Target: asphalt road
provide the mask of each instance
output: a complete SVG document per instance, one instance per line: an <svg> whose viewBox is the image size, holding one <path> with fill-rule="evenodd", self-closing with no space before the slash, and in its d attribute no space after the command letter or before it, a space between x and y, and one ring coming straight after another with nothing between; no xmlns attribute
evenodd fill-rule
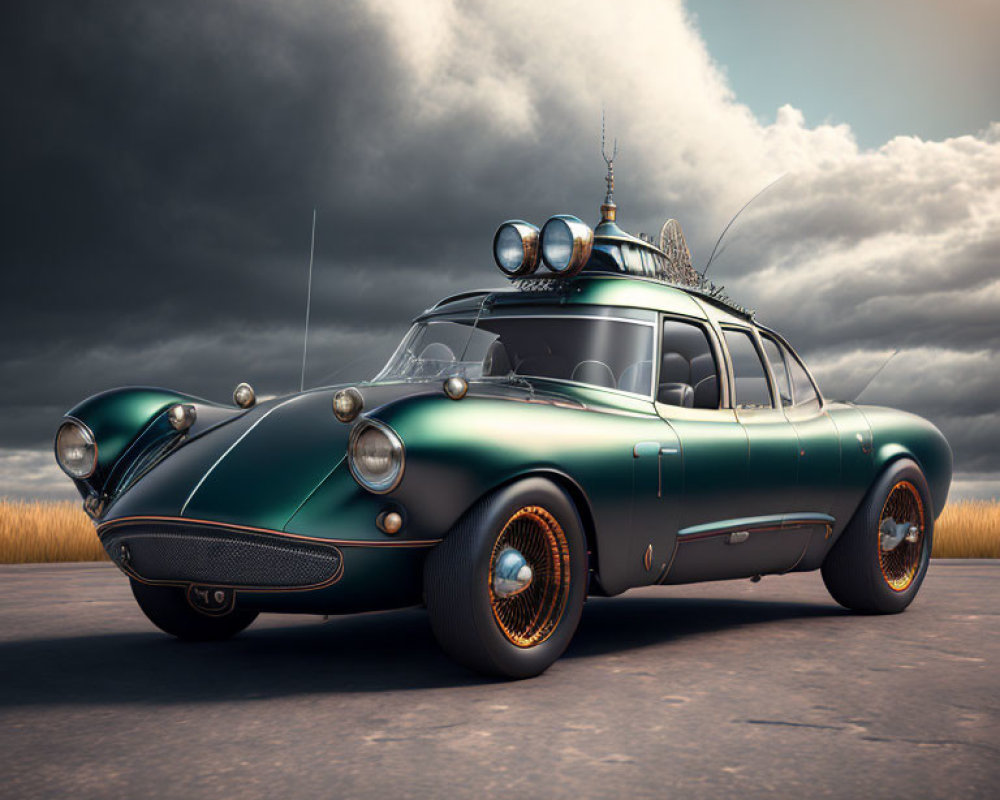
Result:
<svg viewBox="0 0 1000 800"><path fill-rule="evenodd" d="M451 663L437 650L424 612L416 610L330 619L268 616L228 644L183 644L156 632L136 608L124 579L110 565L36 565L0 567L0 794L4 797L240 798L333 797L713 797L974 798L1000 795L1000 562L935 562L916 602L904 615L880 617L849 615L828 599L818 573L632 592L618 598L589 600L575 641L564 658L540 678L517 683L485 682Z"/></svg>

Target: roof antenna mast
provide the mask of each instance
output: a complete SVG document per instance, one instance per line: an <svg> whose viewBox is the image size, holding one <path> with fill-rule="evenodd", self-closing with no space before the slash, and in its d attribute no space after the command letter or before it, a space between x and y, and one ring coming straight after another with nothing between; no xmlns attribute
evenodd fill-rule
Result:
<svg viewBox="0 0 1000 800"><path fill-rule="evenodd" d="M308 277L307 298L305 321L305 328L303 353L300 382L300 392L304 391L304 381L306 366L307 351L309 327L311 302L311 294L313 267L316 224L316 209L313 209L309 265Z"/></svg>
<svg viewBox="0 0 1000 800"><path fill-rule="evenodd" d="M785 173L772 181L759 191L744 204L730 220L723 230L715 244L707 262L701 273L701 278L704 282L705 276L717 253L718 248L729 229L746 208L750 205L770 188L786 177L787 173Z"/></svg>
<svg viewBox="0 0 1000 800"><path fill-rule="evenodd" d="M602 221L616 221L616 206L614 200L614 179L613 164L618 151L617 138L614 139L612 155L608 156L606 148L605 112L602 108L602 156L607 166L607 174L605 179L607 186L606 198L601 206L601 213Z"/></svg>
<svg viewBox="0 0 1000 800"><path fill-rule="evenodd" d="M875 379L885 368L900 351L900 349L896 348L892 352L872 375L863 386L855 395L851 401L852 403L856 402L860 397L869 387L873 383Z"/></svg>

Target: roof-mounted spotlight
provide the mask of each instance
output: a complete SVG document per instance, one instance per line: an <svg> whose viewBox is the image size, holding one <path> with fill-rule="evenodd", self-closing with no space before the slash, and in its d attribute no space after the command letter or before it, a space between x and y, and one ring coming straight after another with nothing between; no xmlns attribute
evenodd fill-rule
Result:
<svg viewBox="0 0 1000 800"><path fill-rule="evenodd" d="M539 263L539 228L521 220L510 220L502 224L496 232L493 245L494 257L499 268L509 277L524 277L534 272Z"/></svg>
<svg viewBox="0 0 1000 800"><path fill-rule="evenodd" d="M593 245L593 230L578 218L570 215L558 215L549 219L544 225L540 236L541 246L541 257L547 268L559 277L570 277L578 273L589 259Z"/></svg>

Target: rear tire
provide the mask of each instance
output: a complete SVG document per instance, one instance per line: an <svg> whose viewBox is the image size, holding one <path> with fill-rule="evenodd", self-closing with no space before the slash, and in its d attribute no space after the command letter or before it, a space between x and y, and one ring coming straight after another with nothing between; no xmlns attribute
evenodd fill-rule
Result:
<svg viewBox="0 0 1000 800"><path fill-rule="evenodd" d="M258 612L239 608L233 603L215 613L207 613L197 609L189 599L189 589L173 586L150 585L130 578L133 594L140 608L150 621L165 632L183 640L196 641L216 641L228 639L248 627L258 617Z"/></svg>
<svg viewBox="0 0 1000 800"><path fill-rule="evenodd" d="M927 483L919 467L912 460L904 459L892 463L875 482L862 504L822 564L821 571L825 585L834 599L848 609L872 613L900 613L911 603L922 583L928 567L933 541L934 512ZM904 540L890 551L883 550L880 541L880 528L890 518L896 523L909 523L917 528L916 542Z"/></svg>
<svg viewBox="0 0 1000 800"><path fill-rule="evenodd" d="M529 478L493 492L470 509L426 559L424 574L425 595L433 631L441 647L455 660L480 673L514 679L539 675L563 654L578 626L586 593L588 562L586 541L579 515L567 494L544 478ZM512 594L501 594L494 581L494 568L501 553L512 547L522 553L533 574L527 587Z"/></svg>

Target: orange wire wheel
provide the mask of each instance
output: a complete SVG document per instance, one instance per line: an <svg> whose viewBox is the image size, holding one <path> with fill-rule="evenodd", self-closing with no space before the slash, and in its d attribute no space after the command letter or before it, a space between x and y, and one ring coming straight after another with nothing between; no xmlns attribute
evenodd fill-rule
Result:
<svg viewBox="0 0 1000 800"><path fill-rule="evenodd" d="M504 636L514 645L525 648L544 642L556 629L563 615L570 589L570 552L566 535L554 516L540 506L526 506L515 512L504 525L493 546L490 563L489 580L490 601L494 617Z"/></svg>
<svg viewBox="0 0 1000 800"><path fill-rule="evenodd" d="M910 481L900 481L893 486L883 506L879 520L877 543L880 570L887 584L893 591L903 592L911 585L920 568L925 538L925 523L923 503L918 489Z"/></svg>

